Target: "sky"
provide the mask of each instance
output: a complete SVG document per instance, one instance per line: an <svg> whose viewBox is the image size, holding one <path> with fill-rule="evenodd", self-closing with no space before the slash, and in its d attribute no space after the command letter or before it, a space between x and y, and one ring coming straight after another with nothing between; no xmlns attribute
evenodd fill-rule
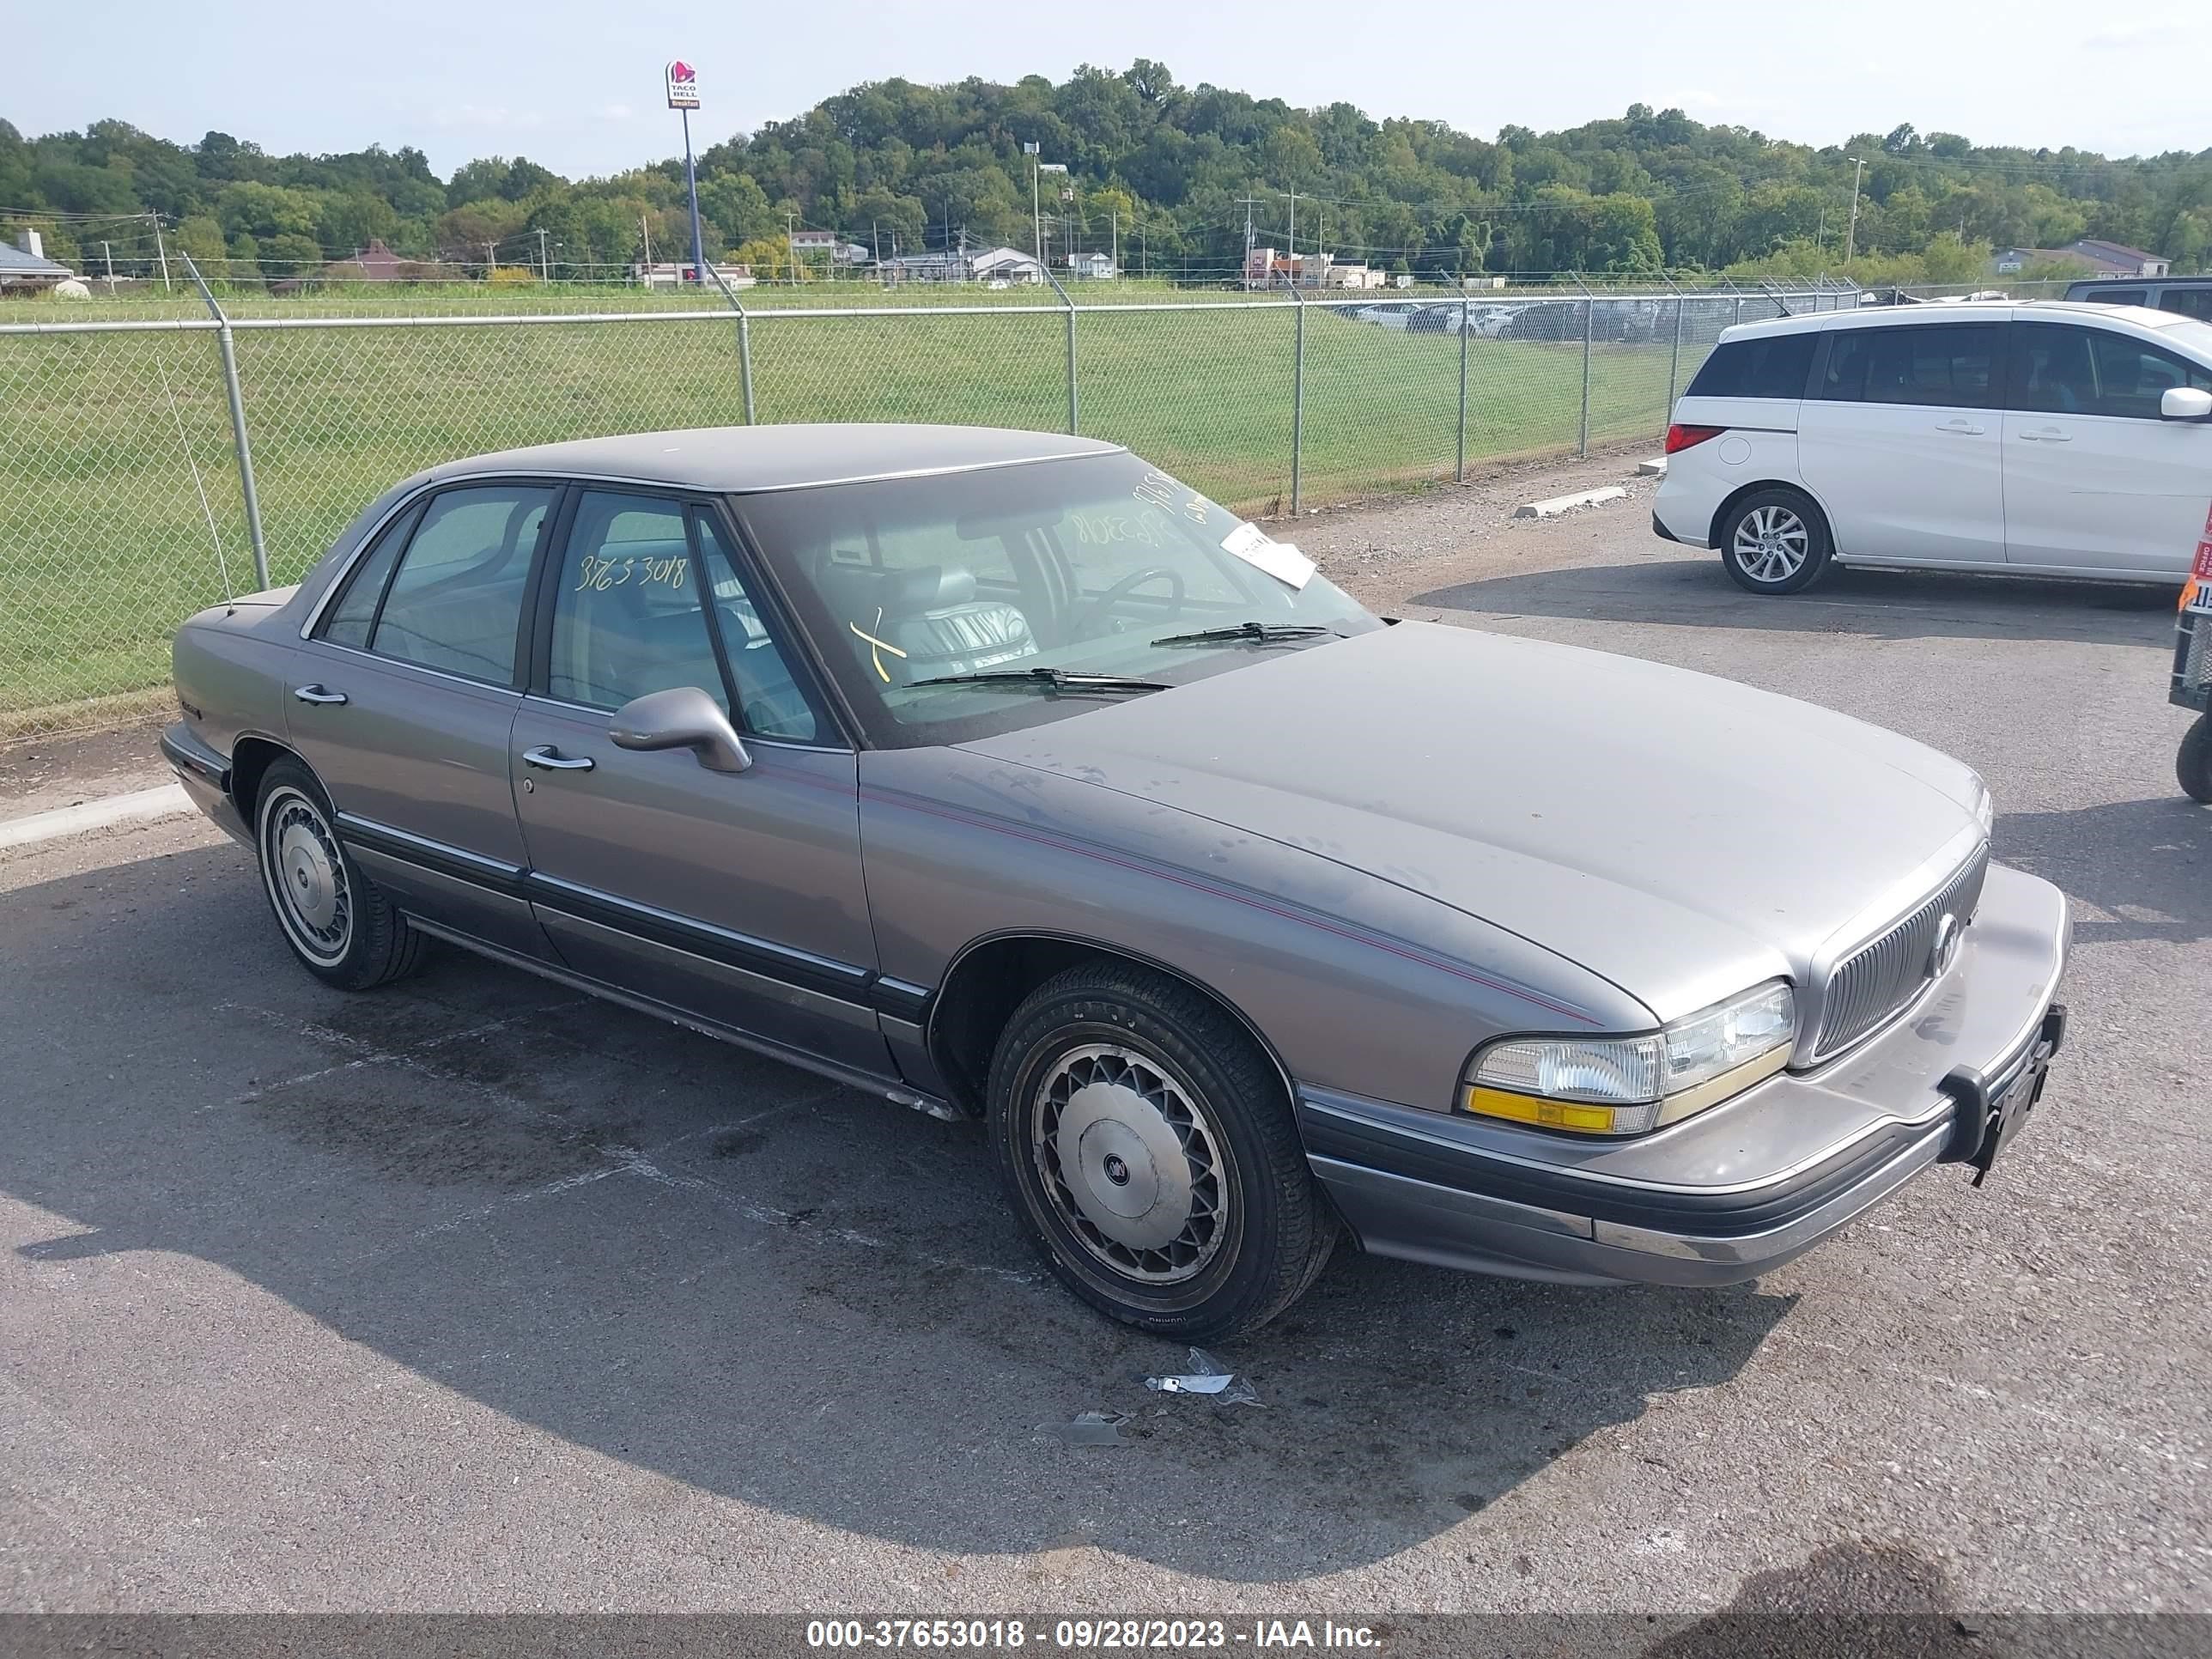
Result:
<svg viewBox="0 0 2212 1659"><path fill-rule="evenodd" d="M677 116L664 106L663 64L679 56L699 69L704 107L692 118L700 148L867 80L1062 79L1083 62L1118 70L1140 56L1163 62L1184 86L1210 82L1310 107L1348 100L1370 114L1441 119L1486 138L1508 123L1550 131L1620 113L1634 101L1818 145L1907 123L1983 142L2075 147L2118 155L2212 148L2212 119L2196 76L2212 59L2212 6L2203 0L2148 0L2124 8L2036 0L1911 5L1704 3L1699 0L1486 6L1463 0L1396 0L1386 6L1291 0L1136 0L1033 6L994 0L851 0L720 9L599 0L388 0L365 5L301 8L295 0L121 0L91 7L12 5L0 52L0 114L28 136L113 117L183 143L217 128L279 154L416 145L443 176L474 155L520 154L571 177L612 172L681 152Z"/></svg>

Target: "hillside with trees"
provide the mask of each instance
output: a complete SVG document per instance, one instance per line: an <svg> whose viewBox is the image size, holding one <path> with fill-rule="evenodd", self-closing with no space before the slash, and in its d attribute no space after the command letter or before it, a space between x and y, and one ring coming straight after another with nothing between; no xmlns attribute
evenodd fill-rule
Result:
<svg viewBox="0 0 2212 1659"><path fill-rule="evenodd" d="M786 228L826 229L882 253L1032 240L1028 142L1071 173L1047 178L1043 206L1053 255L1118 244L1125 269L1191 283L1231 280L1241 268L1248 219L1259 242L1317 248L1435 281L1486 272L1848 274L1867 281L1975 281L1993 246L2055 247L2089 234L2160 252L2185 271L2212 263L2212 151L2114 160L2071 149L1994 148L1906 125L1822 149L1635 105L1622 117L1547 134L1510 125L1486 140L1432 120L1371 117L1346 102L1311 110L1206 85L1186 88L1160 64L1141 59L1122 72L1081 67L1068 80L926 86L895 80L859 87L701 152L698 195L710 252L800 279L821 272L792 262ZM156 215L167 243L239 282L313 275L377 240L432 274L477 276L501 267L544 267L556 278L611 278L651 246L661 258L689 253L681 158L574 181L520 157L472 160L442 180L416 149L279 157L224 132L179 145L113 120L29 139L0 119L0 228L39 228L51 254L79 269L147 270ZM1850 225L1855 157L1866 162L1855 232Z"/></svg>

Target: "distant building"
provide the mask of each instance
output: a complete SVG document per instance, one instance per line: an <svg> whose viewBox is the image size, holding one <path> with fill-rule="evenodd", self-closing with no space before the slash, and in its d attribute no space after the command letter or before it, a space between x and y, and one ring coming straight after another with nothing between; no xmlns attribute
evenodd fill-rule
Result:
<svg viewBox="0 0 2212 1659"><path fill-rule="evenodd" d="M2071 264L2087 276L2139 278L2164 276L2169 273L2171 263L2168 258L2100 239L2083 239L2062 248L2007 248L1997 252L1993 265L1997 275L2013 275L2033 264Z"/></svg>
<svg viewBox="0 0 2212 1659"><path fill-rule="evenodd" d="M822 256L834 264L851 267L869 264L872 256L865 246L842 240L836 232L817 230L793 230L788 238L793 256Z"/></svg>
<svg viewBox="0 0 2212 1659"><path fill-rule="evenodd" d="M968 263L975 279L985 281L1002 281L1018 284L1042 283L1045 279L1044 269L1034 257L1010 246L1000 246L968 256Z"/></svg>
<svg viewBox="0 0 2212 1659"><path fill-rule="evenodd" d="M1388 283L1389 273L1359 262L1333 263L1322 272L1321 285L1324 287L1360 290L1382 288Z"/></svg>
<svg viewBox="0 0 2212 1659"><path fill-rule="evenodd" d="M1111 258L1107 252L1095 251L1067 256L1066 263L1071 276L1088 280L1103 280L1115 278L1119 274Z"/></svg>
<svg viewBox="0 0 2212 1659"><path fill-rule="evenodd" d="M459 276L457 270L434 262L412 259L394 253L380 239L374 239L349 259L335 261L323 266L320 274L325 279L352 283L387 283L448 280ZM294 272L294 279L305 273Z"/></svg>
<svg viewBox="0 0 2212 1659"><path fill-rule="evenodd" d="M46 291L73 280L74 273L68 268L45 257L42 237L37 230L27 228L20 231L15 246L0 245L0 293Z"/></svg>
<svg viewBox="0 0 2212 1659"><path fill-rule="evenodd" d="M976 281L1026 284L1044 282L1044 269L1032 255L1003 246L982 250L950 249L884 259L873 268L886 285L911 282L962 283Z"/></svg>
<svg viewBox="0 0 2212 1659"><path fill-rule="evenodd" d="M1297 255L1280 254L1272 247L1255 246L1249 253L1245 273L1247 286L1261 288L1318 287L1330 286L1328 272L1335 263L1332 255L1322 252Z"/></svg>
<svg viewBox="0 0 2212 1659"><path fill-rule="evenodd" d="M697 268L689 261L678 262L633 263L629 268L629 280L647 288L678 288L694 281ZM710 271L719 275L732 289L757 285L757 279L750 264L734 263L716 266L710 264Z"/></svg>

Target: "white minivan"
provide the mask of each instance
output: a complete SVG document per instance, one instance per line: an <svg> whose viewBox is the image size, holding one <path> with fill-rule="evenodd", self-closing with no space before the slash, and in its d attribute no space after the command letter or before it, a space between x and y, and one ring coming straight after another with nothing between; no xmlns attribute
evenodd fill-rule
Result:
<svg viewBox="0 0 2212 1659"><path fill-rule="evenodd" d="M2067 303L1980 303L1786 318L1727 329L1678 402L1668 435L1668 470L1656 494L1653 529L1668 540L1718 550L1730 576L1751 592L1785 595L1811 586L1832 562L2181 583L2212 509L2212 325L2149 308Z"/></svg>

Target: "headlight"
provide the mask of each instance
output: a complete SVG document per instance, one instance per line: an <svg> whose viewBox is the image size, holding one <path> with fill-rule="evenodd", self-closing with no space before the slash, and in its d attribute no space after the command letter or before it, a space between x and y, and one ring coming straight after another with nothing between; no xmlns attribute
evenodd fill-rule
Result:
<svg viewBox="0 0 2212 1659"><path fill-rule="evenodd" d="M1464 1079L1462 1106L1471 1113L1545 1127L1606 1134L1638 1133L1707 1109L1786 1066L1796 1034L1796 1011L1791 986L1778 981L1670 1024L1656 1034L1620 1038L1512 1038L1493 1042L1478 1052Z"/></svg>

